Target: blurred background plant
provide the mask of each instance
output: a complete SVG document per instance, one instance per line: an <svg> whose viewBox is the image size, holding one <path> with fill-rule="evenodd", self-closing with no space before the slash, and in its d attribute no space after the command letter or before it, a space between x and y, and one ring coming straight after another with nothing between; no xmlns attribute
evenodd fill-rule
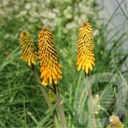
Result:
<svg viewBox="0 0 128 128"><path fill-rule="evenodd" d="M54 127L53 121L49 110L47 110L47 106L44 102L44 98L41 93L40 89L36 86L37 84L34 75L25 63L20 60L21 52L19 42L19 35L22 30L28 30L32 36L34 40L35 45L37 46L37 36L40 29L44 26L50 28L53 33L54 38L58 52L60 62L62 66L63 79L59 83L59 88L61 95L61 97L64 101L64 109L66 114L67 122L69 127L92 127L87 121L88 110L87 103L87 94L86 90L83 90L84 86L84 74L77 72L76 62L77 54L77 44L78 30L83 20L87 21L93 26L94 42L95 46L96 66L91 74L108 72L111 73L115 73L119 74L122 79L122 81L126 81L126 87L127 85L128 71L127 58L128 54L127 49L128 31L124 31L124 28L120 27L120 32L117 28L119 27L113 25L113 29L108 29L109 24L111 24L113 18L118 14L115 13L119 10L122 3L126 5L123 9L128 10L128 7L125 0L121 1L113 13L109 14L109 19L105 20L103 13L103 7L95 0L62 0L64 1L56 0L49 0L45 1L39 0L32 1L22 0L20 2L15 0L0 0L0 47L0 108L0 127ZM113 105L116 100L116 95L119 89L116 85L112 84L109 82L97 82L93 88L93 95L100 91L100 99L101 105L107 104L107 108L103 108L111 115L114 109L114 105ZM127 117L128 112L127 110L128 104L126 103L124 108L121 109L117 115L118 117L122 113L120 118L124 121L124 125L128 124ZM101 117L110 117L104 112L102 110L98 116L99 121L98 122L99 128L107 124L107 121L100 122ZM104 103L103 97L107 97L113 93L111 100ZM127 24L128 16L127 17L128 11L124 16ZM79 108L78 104L80 104L82 108ZM116 78L113 75L112 78ZM39 62L36 63L39 65Z"/></svg>

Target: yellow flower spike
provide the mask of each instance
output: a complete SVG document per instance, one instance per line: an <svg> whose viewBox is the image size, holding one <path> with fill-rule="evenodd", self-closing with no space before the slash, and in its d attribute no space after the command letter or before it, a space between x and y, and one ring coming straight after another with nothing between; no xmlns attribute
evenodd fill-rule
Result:
<svg viewBox="0 0 128 128"><path fill-rule="evenodd" d="M117 116L112 115L112 117L111 115L109 119L110 123L110 125L106 128L124 128L124 126L121 122Z"/></svg>
<svg viewBox="0 0 128 128"><path fill-rule="evenodd" d="M28 31L24 30L25 31L21 32L20 37L20 45L22 50L22 54L21 59L26 62L28 62L28 66L29 66L33 65L31 64L36 65L36 62L35 61L38 57L36 52L35 49L33 41Z"/></svg>
<svg viewBox="0 0 128 128"><path fill-rule="evenodd" d="M92 68L95 64L94 50L94 46L92 32L92 28L90 24L86 22L83 22L83 26L79 29L78 44L78 55L77 60L78 72L82 67L82 71L83 69L87 75L88 74L90 69L91 71L92 69Z"/></svg>
<svg viewBox="0 0 128 128"><path fill-rule="evenodd" d="M40 74L40 76L42 80L42 85L47 86L49 81L50 84L58 84L57 79L61 79L62 77L61 67L59 63L57 52L55 46L55 44L53 40L53 36L51 32L46 28L41 28L43 29L39 32L38 37L38 48L39 48L38 52L40 64L41 69L40 67L41 76Z"/></svg>

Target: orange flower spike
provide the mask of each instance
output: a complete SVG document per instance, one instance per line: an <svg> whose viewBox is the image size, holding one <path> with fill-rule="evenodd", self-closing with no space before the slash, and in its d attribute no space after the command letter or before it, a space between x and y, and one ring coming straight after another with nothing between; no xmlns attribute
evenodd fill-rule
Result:
<svg viewBox="0 0 128 128"><path fill-rule="evenodd" d="M25 31L21 32L20 37L20 45L22 50L22 54L21 59L26 62L28 62L28 66L29 66L33 65L31 64L36 65L36 62L35 61L38 57L36 52L35 49L33 41L28 31L24 30Z"/></svg>
<svg viewBox="0 0 128 128"><path fill-rule="evenodd" d="M95 64L94 48L93 38L92 33L92 28L90 24L86 22L83 22L83 26L79 29L78 44L78 55L77 60L78 72L82 67L82 71L83 69L87 75L88 74L90 69L91 71L92 69L92 68Z"/></svg>
<svg viewBox="0 0 128 128"><path fill-rule="evenodd" d="M57 52L55 46L55 44L53 40L53 36L51 32L46 28L44 28L39 32L38 37L38 48L39 48L38 52L40 64L40 68L42 83L42 85L47 86L48 84L48 80L50 84L58 84L57 79L61 79L62 77L61 67L59 63Z"/></svg>

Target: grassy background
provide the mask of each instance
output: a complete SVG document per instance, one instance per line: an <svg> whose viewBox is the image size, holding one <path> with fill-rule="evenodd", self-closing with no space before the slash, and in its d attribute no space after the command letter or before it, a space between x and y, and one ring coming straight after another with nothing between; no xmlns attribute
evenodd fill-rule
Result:
<svg viewBox="0 0 128 128"><path fill-rule="evenodd" d="M110 19L105 22L102 13L102 8L94 1L67 0L61 1L58 0L45 2L40 0L36 0L35 2L23 0L19 2L15 0L6 0L1 2L0 9L0 54L0 127L54 127L54 126L50 111L49 111L39 88L38 88L36 80L33 73L26 63L20 61L21 51L19 44L19 35L22 30L28 30L32 35L35 45L38 46L38 41L37 37L39 32L43 26L50 28L53 33L54 39L58 53L60 62L62 66L63 78L59 83L59 88L62 100L64 98L64 109L66 116L68 127L85 127L89 128L91 127L89 115L88 99L84 81L84 76L83 72L77 72L76 62L77 58L77 42L78 30L82 21L84 20L88 21L92 25L94 34L96 65L90 75L95 75L95 79L101 80L96 73L117 73L122 83L126 88L126 92L128 87L127 81L128 75L128 65L126 65L128 53L123 47L127 47L128 31L125 33L121 27L120 31L122 31L121 35L115 26L112 30L107 29L113 18L116 14L116 12L119 8L119 5L114 13L110 15ZM92 90L94 95L98 93L100 94L100 105L107 111L108 115L102 110L100 110L97 119L98 128L103 128L108 122L108 118L111 114L115 114L120 117L124 124L127 125L128 121L127 117L128 113L127 109L128 107L126 96L122 98L122 103L124 98L124 105L117 110L114 104L118 99L117 95L120 89L118 86L111 82L111 78L116 80L117 76L113 75L109 79L110 81L106 81L94 83L94 86ZM37 62L37 69L39 69L39 62Z"/></svg>

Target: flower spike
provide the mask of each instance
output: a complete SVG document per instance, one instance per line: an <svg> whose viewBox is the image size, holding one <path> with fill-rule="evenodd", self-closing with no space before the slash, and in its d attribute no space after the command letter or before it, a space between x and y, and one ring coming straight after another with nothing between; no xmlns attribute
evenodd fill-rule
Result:
<svg viewBox="0 0 128 128"><path fill-rule="evenodd" d="M43 80L42 83L45 86L49 85L48 84L48 79L50 83L51 84L58 84L57 79L61 79L62 77L61 67L59 63L57 52L55 46L55 44L53 40L53 36L51 32L46 28L41 28L43 29L39 32L38 37L38 48L39 48L38 52L40 64L41 79Z"/></svg>
<svg viewBox="0 0 128 128"><path fill-rule="evenodd" d="M20 45L22 50L22 54L21 59L26 62L28 62L28 66L29 66L33 65L31 64L36 65L35 59L36 60L38 58L37 53L35 50L34 44L32 39L28 31L25 30L21 32L20 37Z"/></svg>
<svg viewBox="0 0 128 128"><path fill-rule="evenodd" d="M77 61L78 71L82 68L85 72L87 74L89 73L89 69L92 70L92 68L95 64L94 49L93 39L92 32L92 28L90 24L86 22L83 22L83 26L79 29L78 44L78 54Z"/></svg>
<svg viewBox="0 0 128 128"><path fill-rule="evenodd" d="M111 115L109 119L110 123L110 125L106 128L124 128L124 124L122 124L122 123L117 116L112 115L112 117Z"/></svg>

